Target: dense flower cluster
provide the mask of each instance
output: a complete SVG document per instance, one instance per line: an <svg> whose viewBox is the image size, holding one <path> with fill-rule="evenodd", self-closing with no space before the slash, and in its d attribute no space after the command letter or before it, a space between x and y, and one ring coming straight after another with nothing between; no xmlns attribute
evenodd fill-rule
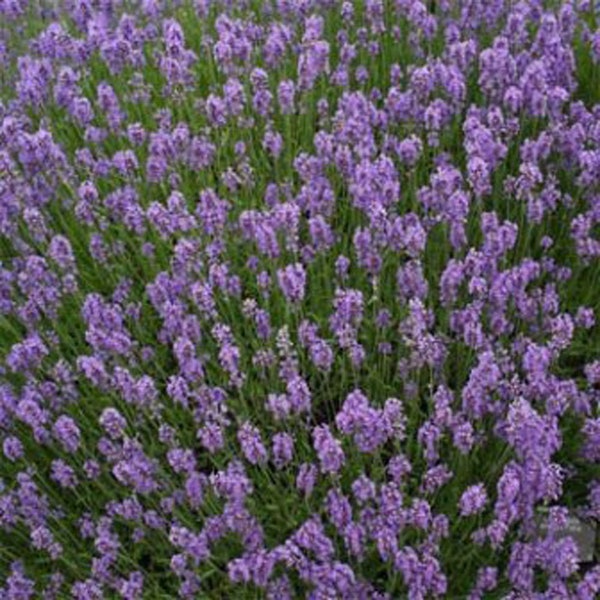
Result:
<svg viewBox="0 0 600 600"><path fill-rule="evenodd" d="M211 598L410 599L592 600L600 596L600 570L566 531L569 519L600 520L600 148L600 15L591 0L264 0L66 0L62 2L0 1L0 599Z"/></svg>

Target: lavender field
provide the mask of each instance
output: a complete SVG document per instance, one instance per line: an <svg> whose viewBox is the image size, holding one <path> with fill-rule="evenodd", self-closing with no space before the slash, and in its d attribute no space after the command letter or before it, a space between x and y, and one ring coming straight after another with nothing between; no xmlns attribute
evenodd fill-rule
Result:
<svg viewBox="0 0 600 600"><path fill-rule="evenodd" d="M600 592L600 5L583 0L0 0L0 600L198 599L423 600L594 600Z"/></svg>

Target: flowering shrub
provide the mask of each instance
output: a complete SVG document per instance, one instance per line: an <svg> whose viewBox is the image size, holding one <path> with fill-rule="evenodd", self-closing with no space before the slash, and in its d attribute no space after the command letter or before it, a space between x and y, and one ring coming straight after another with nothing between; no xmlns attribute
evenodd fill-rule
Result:
<svg viewBox="0 0 600 600"><path fill-rule="evenodd" d="M600 519L600 183L600 17L590 0L436 0L264 0L69 0L53 3L0 0L0 596L2 600L140 598L482 599L592 599L600 596L600 568L585 558L578 540L564 533L570 518Z"/></svg>

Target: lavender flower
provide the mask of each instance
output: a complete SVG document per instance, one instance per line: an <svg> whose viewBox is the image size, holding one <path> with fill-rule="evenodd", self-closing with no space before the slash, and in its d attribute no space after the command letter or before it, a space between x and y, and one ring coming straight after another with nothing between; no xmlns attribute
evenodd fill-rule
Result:
<svg viewBox="0 0 600 600"><path fill-rule="evenodd" d="M286 267L278 272L277 276L279 285L287 300L292 303L298 303L302 301L305 295L306 277L306 273L303 266L299 263L295 263Z"/></svg>
<svg viewBox="0 0 600 600"><path fill-rule="evenodd" d="M487 503L487 495L483 484L478 484L468 487L461 497L459 502L460 512L462 516L469 516L481 512Z"/></svg>
<svg viewBox="0 0 600 600"><path fill-rule="evenodd" d="M315 1L233 2L224 0L32 3L0 0L0 443L0 528L3 532L1 599L203 597L213 591L278 599L504 598L596 598L600 593L600 570L586 564L585 545L564 534L574 519L597 519L600 514L600 485L594 476L600 455L600 367L595 300L600 292L600 96L597 91L600 39L592 2Z"/></svg>

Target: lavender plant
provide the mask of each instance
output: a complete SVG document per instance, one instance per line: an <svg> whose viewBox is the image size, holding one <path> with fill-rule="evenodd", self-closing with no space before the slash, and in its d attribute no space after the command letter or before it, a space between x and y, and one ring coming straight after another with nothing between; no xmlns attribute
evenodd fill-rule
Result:
<svg viewBox="0 0 600 600"><path fill-rule="evenodd" d="M591 0L177 0L67 0L59 2L0 1L0 600L221 598L400 599L592 600L600 596L600 568L567 530L571 518L591 523L600 519L600 67L600 16Z"/></svg>

